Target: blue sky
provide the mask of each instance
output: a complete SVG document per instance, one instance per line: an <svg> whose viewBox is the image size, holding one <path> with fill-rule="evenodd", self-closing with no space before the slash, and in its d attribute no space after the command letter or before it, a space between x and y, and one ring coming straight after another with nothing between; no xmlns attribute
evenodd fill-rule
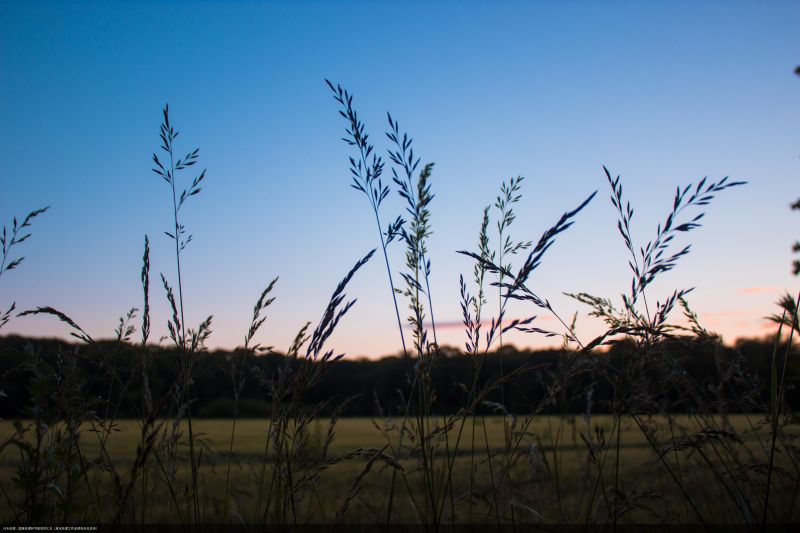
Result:
<svg viewBox="0 0 800 533"><path fill-rule="evenodd" d="M459 321L458 275L471 273L471 263L454 250L475 249L482 208L493 202L502 181L520 174L526 178L511 235L533 241L562 214L597 188L601 193L549 252L531 284L565 316L588 311L560 293L583 291L616 299L629 283L626 258L601 165L622 176L624 191L636 209L634 235L643 245L669 210L676 185L727 176L750 184L721 194L708 209L704 226L689 236L694 251L652 288L653 300L681 287L696 286L690 300L706 325L731 341L740 335L760 335L780 293L798 288L790 273L791 245L800 235L799 214L787 208L800 194L800 79L791 73L800 60L799 4L795 2L504 2L257 2L91 3L1 2L0 7L0 215L3 223L45 204L53 208L35 224L32 239L19 248L26 262L0 279L0 307L51 305L67 313L95 337L111 336L119 315L142 302L138 281L144 234L152 238L152 270L174 279L174 256L163 231L169 229L171 200L167 186L149 171L164 103L169 103L181 153L200 146L200 168L207 168L206 188L185 210L184 221L194 238L184 256L187 321L194 325L211 313L215 318L211 347L240 345L254 301L268 281L279 275L275 301L259 340L283 349L306 320L316 321L339 278L378 241L367 199L348 187L347 147L340 139L345 125L323 81L326 77L348 88L376 146L384 153L387 109L413 137L422 162L436 162L433 179L432 289L437 320ZM399 348L383 263L374 259L357 277L348 293L359 301L333 339L335 347L354 356L389 353ZM64 336L66 329L48 318L15 318L2 332ZM167 309L163 294L153 283L154 335L166 334ZM442 341L462 345L463 334L458 328L442 328ZM393 193L384 210L386 222L402 210L400 199ZM510 339L518 345L546 345L542 338L516 335ZM577 333L590 337L598 325L581 318ZM511 316L527 316L536 310L513 307ZM398 246L391 257L399 269L404 258Z"/></svg>

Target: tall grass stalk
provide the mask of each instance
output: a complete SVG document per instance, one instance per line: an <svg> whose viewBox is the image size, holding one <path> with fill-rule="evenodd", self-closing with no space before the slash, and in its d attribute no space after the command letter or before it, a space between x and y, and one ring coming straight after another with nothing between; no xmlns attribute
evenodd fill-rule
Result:
<svg viewBox="0 0 800 533"><path fill-rule="evenodd" d="M406 133L401 135L397 121L387 114L390 129L387 135L394 145L394 150L389 150L389 157L394 164L392 174L400 196L406 201L409 220L409 229L404 228L405 220L399 216L388 227L384 236L380 219L380 206L389 193L389 188L382 183L383 163L368 140L364 127L352 105L352 94L326 80L336 100L341 106L340 113L349 123L345 142L358 148L360 160L350 159L350 169L353 180L352 187L364 193L368 198L377 223L406 364L407 372L412 373L411 363L400 318L397 294L401 294L408 299L411 313L408 320L413 332L417 362L413 368L413 378L407 399L402 429L409 414L413 399L416 394L416 430L421 448L423 467L431 516L436 516L436 505L433 458L428 446L430 431L427 415L430 411L430 392L425 385L430 363L426 358L437 345L430 282L431 263L427 256L426 241L430 234L428 206L433 199L428 182L434 164L427 164L420 173L417 183L413 183L413 176L420 162L419 158L415 158L411 140ZM406 245L406 266L409 271L402 274L407 288L400 290L395 288L387 250L388 245L398 236ZM424 325L425 315L420 297L421 293L426 295L433 325L434 343L429 343ZM394 470L388 499L386 523L391 521L397 470ZM398 449L402 449L405 431L401 430ZM423 290L421 276L426 283Z"/></svg>
<svg viewBox="0 0 800 533"><path fill-rule="evenodd" d="M142 391L140 421L143 429L140 441L140 449L146 449L144 425L145 413L153 412L148 375L148 349L147 344L150 333L150 306L149 302L150 276L150 253L149 238L145 234L144 249L140 279L143 292L143 305L141 331L141 375ZM141 514L140 519L141 523L145 523L146 511L148 504L148 469L145 468L142 474L141 489Z"/></svg>
<svg viewBox="0 0 800 533"><path fill-rule="evenodd" d="M21 244L31 237L30 228L35 218L46 212L49 208L49 206L43 208L37 209L31 212L23 219L21 223L14 216L9 230L4 224L0 236L0 250L3 254L0 258L0 278L9 271L17 268L21 265L25 258L24 256L16 257L12 257L12 250L17 246ZM16 303L12 302L8 308L4 311L0 311L0 330L9 322L16 308Z"/></svg>
<svg viewBox="0 0 800 533"><path fill-rule="evenodd" d="M233 413L230 439L228 449L228 457L226 469L226 475L224 503L224 519L228 522L230 515L230 492L231 470L238 412L239 400L245 384L245 367L248 357L257 354L271 350L257 343L253 346L253 340L256 334L266 320L266 316L261 315L274 302L275 298L268 298L278 280L277 276L265 288L254 306L250 325L245 335L243 349L235 350L230 359L229 373L234 397Z"/></svg>
<svg viewBox="0 0 800 533"><path fill-rule="evenodd" d="M399 218L388 226L385 235L380 216L380 208L383 201L389 194L389 187L384 185L381 177L383 170L383 161L374 151L373 145L368 142L368 135L352 104L353 96L339 85L335 87L327 78L326 83L332 92L334 99L341 107L339 114L348 121L345 137L341 139L349 145L357 147L358 153L358 160L350 156L350 173L353 181L350 186L363 193L368 199L376 221L381 247L383 253L399 332L404 356L408 360L408 353L397 301L394 281L387 251L388 245L398 234L403 221ZM368 159L372 155L371 163Z"/></svg>
<svg viewBox="0 0 800 533"><path fill-rule="evenodd" d="M428 206L432 201L435 195L430 192L427 182L432 170L432 163L423 170L416 185L414 183L414 174L419 165L421 158L415 157L412 145L414 140L405 133L401 134L398 121L392 119L391 114L387 113L389 129L385 136L394 144L394 151L388 150L389 158L394 164L391 169L393 182L397 185L400 197L405 200L407 205L406 210L413 226L425 228L422 236L413 236L405 231L402 225L402 218L398 218L399 223L397 227L407 243L412 239L410 245L419 256L418 261L424 274L425 288L430 316L434 345L438 347L438 340L436 332L436 322L433 309L433 302L430 284L431 262L428 256L426 240L431 234L429 225L430 213ZM397 167L402 167L402 176L398 171Z"/></svg>
<svg viewBox="0 0 800 533"><path fill-rule="evenodd" d="M514 255L531 247L533 242L514 242L507 233L516 216L513 210L513 204L518 203L522 196L520 190L524 177L518 175L516 178L512 177L508 182L501 185L501 194L497 197L494 206L499 212L499 217L497 221L497 230L498 234L497 253L498 263L507 269L511 270L511 265L503 263L507 256ZM504 437L504 446L507 461L511 438L507 418L503 413ZM502 270L498 275L498 314L500 314L507 300L503 298L501 286L504 280ZM501 381L504 375L503 360L504 356L503 349L503 337L501 328L498 339L500 348L499 355L499 372ZM505 388L503 384L500 389L500 405L506 406ZM514 521L514 507L510 506L512 521Z"/></svg>
<svg viewBox="0 0 800 533"><path fill-rule="evenodd" d="M307 450L308 429L329 401L325 401L309 410L305 408L304 399L309 390L320 382L327 369L341 359L344 354L337 354L331 349L326 348L326 344L340 321L355 304L355 300L346 301L345 289L358 270L364 266L374 254L374 249L358 262L339 283L314 330L309 334L307 325L300 329L279 370L273 376L259 375L270 397L272 408L258 484L256 520L260 522L297 526L302 522L299 513L300 500L314 491L313 486L323 471L338 462L369 456L371 463L379 459L393 468L401 468L399 464L381 450L359 448L341 457L329 457L329 450L339 413L346 407L348 399L339 404L330 420L326 437L316 457L302 457ZM357 492L357 487L367 472L363 472L356 479L352 488L337 516L338 521ZM300 356L301 348L305 345L305 356ZM269 462L271 473L266 467Z"/></svg>
<svg viewBox="0 0 800 533"><path fill-rule="evenodd" d="M681 233L686 233L698 228L705 213L699 213L683 222L680 217L686 209L707 206L717 193L729 188L743 185L744 182L728 181L726 177L717 182L707 182L705 178L696 184L677 188L671 210L663 223L658 225L655 238L640 248L636 246L632 234L632 222L634 211L629 201L624 203L619 175L613 179L607 168L603 167L606 178L612 190L611 201L618 215L617 228L629 253L629 266L633 275L629 293L622 296L622 311L618 312L610 301L585 294L569 295L592 307L591 314L604 320L609 327L608 331L587 345L593 347L605 343L608 338L621 334L635 340L635 353L627 354L623 364L623 373L606 376L614 385L614 403L613 410L617 429L615 442L614 487L615 496L613 522L617 524L619 505L616 499L619 495L620 461L620 443L621 431L618 418L624 413L630 414L641 428L635 409L625 399L633 392L630 388L632 383L637 381L640 370L637 366L657 348L668 334L667 318L677 302L682 301L692 288L677 290L662 303L658 301L652 313L647 302L646 289L658 275L673 269L681 257L689 253L691 244L677 250L672 249L673 239ZM665 462L663 463L675 480L679 480ZM637 307L637 302L642 299L644 312ZM648 442L654 442L648 436Z"/></svg>
<svg viewBox="0 0 800 533"><path fill-rule="evenodd" d="M488 250L488 240L485 235L486 210L484 213L478 253L463 251L458 252L474 259L479 266L475 272L479 287L479 296L482 292L482 280L486 271L495 274L502 273L510 282L495 282L496 286L505 291L504 300L500 307L499 316L492 320L492 324L486 338L485 349L487 353L496 334L513 329L531 333L543 333L551 337L552 333L530 325L535 320L535 316L522 320L515 319L506 326L502 326L505 312L505 301L512 299L532 302L538 307L546 309L561 320L548 301L537 296L526 284L533 271L538 267L546 252L554 242L556 236L570 227L573 223L572 218L584 208L592 200L596 193L592 194L573 210L563 214L556 224L543 233L536 245L529 254L525 262L515 274L504 266L496 264ZM497 497L512 462L512 458L522 439L515 443L511 454L507 453L504 467L496 485L494 479L494 473L490 472L492 482L493 496L490 506L496 506L495 517L500 515L497 505ZM468 312L470 299L465 294L462 282L462 311L469 338L473 338L472 347L476 347L475 339L479 339L479 335ZM519 435L524 435L533 417L528 420ZM473 384L473 392L477 385L477 376L478 366ZM504 387L505 375L498 382L500 387ZM476 312L481 308L476 304ZM487 461L491 464L490 454ZM452 475L452 463L450 469Z"/></svg>
<svg viewBox="0 0 800 533"><path fill-rule="evenodd" d="M784 391L784 382L795 330L798 319L798 307L795 303L784 358L783 366L778 379L778 366L777 355L781 332L786 314L784 309L784 317L781 321L776 337L771 366L770 393L770 415L771 437L765 495L762 516L762 527L766 526L773 472L776 443L778 442L779 420ZM795 302L800 302L800 295L799 293Z"/></svg>
<svg viewBox="0 0 800 533"><path fill-rule="evenodd" d="M163 119L160 129L161 149L168 155L169 163L162 163L155 152L152 157L154 165L152 170L170 186L172 201L173 229L164 233L174 241L175 249L178 298L177 310L167 280L162 276L162 280L173 310L173 319L170 325L170 333L183 359L183 391L186 401L185 408L188 427L192 489L192 496L195 523L200 523L200 507L197 482L198 470L191 410L191 354L210 332L210 318L202 324L191 341L187 339L184 305L181 260L181 253L192 240L192 235L187 233L179 217L180 210L188 199L200 193L202 189L201 184L205 177L205 170L192 180L191 184L178 195L177 177L176 173L194 166L198 161L199 149L195 149L175 161L174 142L180 133L171 126L169 118L169 108L167 104L163 110Z"/></svg>

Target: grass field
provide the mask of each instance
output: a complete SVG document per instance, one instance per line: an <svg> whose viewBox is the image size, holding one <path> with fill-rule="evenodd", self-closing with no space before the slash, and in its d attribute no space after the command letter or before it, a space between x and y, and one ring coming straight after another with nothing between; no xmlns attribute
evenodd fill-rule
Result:
<svg viewBox="0 0 800 533"><path fill-rule="evenodd" d="M579 433L587 433L587 420L579 415L570 417L538 416L528 427L528 444L535 443L543 449L550 450L554 448L586 451ZM337 421L334 440L330 449L332 454L345 454L359 447L370 448L381 447L387 442L380 428L383 420L364 418L344 418ZM241 419L237 421L236 437L233 449L235 458L241 462L260 461L266 440L266 432L269 422L265 420ZM195 419L196 438L202 440L210 453L203 462L212 463L227 455L232 423L231 419ZM136 420L118 420L105 447L110 456L123 465L133 463L140 436L140 425ZM768 436L763 415L739 415L730 416L729 422L746 441L754 443ZM482 426L486 424L489 447L495 453L503 452L503 418L498 416L475 419L474 425L483 440ZM622 421L621 443L631 449L648 447L647 441L631 419ZM83 426L81 447L89 455L100 454L100 447L89 424ZM676 427L680 427L688 433L702 429L699 418L686 415L674 415L673 420ZM316 419L312 426L310 444L319 446L328 426L328 420ZM608 415L593 415L591 419L591 433L600 428L611 433L612 417ZM10 421L0 421L0 441L5 441L13 435L14 429ZM473 428L473 421L466 421L461 447ZM15 460L6 453L2 458L4 467ZM448 435L453 446L457 436L455 430ZM663 422L666 417L653 417L656 421ZM185 434L185 421L180 429Z"/></svg>
<svg viewBox="0 0 800 533"><path fill-rule="evenodd" d="M444 470L449 458L455 462L451 504L445 505L445 521L493 522L510 520L579 522L614 489L597 485L586 440L591 435L612 434L614 421L612 416L595 416L588 422L582 417L541 416L530 423L518 449L510 454L514 462L505 479L500 479L506 458L502 417L477 418L474 425L467 420L458 444L458 427L448 432L447 444L439 447L433 470ZM691 510L681 500L677 485L667 476L657 454L632 419L622 419L620 439L620 491L626 494L627 508L622 521L649 522L692 522ZM352 457L326 467L296 505L305 522L328 523L334 521L357 478L361 475L359 491L353 496L343 517L344 522L380 522L386 505L392 468L377 462L367 474L363 474L369 455ZM262 420L238 420L233 448L230 517L248 523L259 520L254 514L260 469L271 467L264 459L268 423ZM194 420L195 437L203 448L199 478L203 522L219 521L223 513L231 420ZM103 444L89 424L81 427L81 448L86 461L102 463L104 454L112 458L117 472L130 472L141 434L137 420L118 421ZM381 449L387 442L381 429L387 421L347 417L338 421L328 457L346 457L356 449ZM741 439L735 452L745 458L765 460L768 452L769 432L763 416L734 415L726 423ZM154 468L149 481L147 511L134 504L134 511L146 521L181 521L164 482ZM705 454L696 447L678 451L669 459L682 466L685 485L702 484L713 469L723 469L711 446ZM711 484L708 490L698 492L696 504L703 507L714 522L745 522L723 484ZM402 461L408 490L398 492L395 519L404 522L417 522L414 484L423 482L416 458ZM109 470L97 469L89 473L93 486L98 487L93 497L103 520L103 508L111 509L113 477ZM190 492L188 447L180 443L174 483L178 505L189 507L190 501L180 501ZM296 461L310 461L321 450L329 421L318 419L309 428L305 454ZM4 493L16 500L10 482L20 461L7 447L0 460ZM703 429L708 421L699 416L677 415L671 421L676 433L691 435ZM492 510L491 495L511 491L510 505L500 517ZM665 445L672 439L662 431L670 425L667 416L643 419L662 429L653 435ZM617 463L613 446L605 451L603 471L610 481ZM15 431L9 422L1 422L0 437L4 443ZM604 450L595 440L599 456ZM711 423L726 426L717 418ZM59 490L57 480L51 490ZM185 423L179 431L185 435Z"/></svg>

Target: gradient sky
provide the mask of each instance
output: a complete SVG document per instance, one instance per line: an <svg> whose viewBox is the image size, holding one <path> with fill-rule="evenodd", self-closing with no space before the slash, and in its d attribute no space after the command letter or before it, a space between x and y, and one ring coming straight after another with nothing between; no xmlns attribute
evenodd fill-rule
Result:
<svg viewBox="0 0 800 533"><path fill-rule="evenodd" d="M277 275L276 300L258 340L283 350L306 319L316 322L339 278L378 241L367 199L348 186L348 147L340 140L345 126L323 81L326 77L348 88L373 140L384 154L387 109L413 137L422 162L433 161L432 293L442 342L463 345L463 330L445 324L459 321L458 274L471 275L472 263L454 250L475 249L482 208L493 202L502 181L516 175L526 176L512 235L534 242L557 218L597 188L601 193L551 249L530 284L564 316L588 310L560 293L582 291L618 299L631 281L602 165L622 176L625 193L636 209L634 237L643 245L670 208L675 185L727 176L750 184L721 194L707 210L704 226L688 236L694 250L651 288L650 299L663 298L674 288L695 286L690 300L707 328L721 332L725 340L763 335L778 296L799 286L790 273L791 245L800 235L800 213L788 209L800 192L800 79L791 72L800 62L800 3L796 2L466 2L174 2L19 2L0 2L0 218L3 223L45 204L53 207L33 226L33 237L19 248L26 262L0 279L0 308L16 301L20 310L48 304L70 315L94 337L110 337L120 315L141 303L140 271L144 234L152 240L154 336L166 335L167 309L157 274L175 278L172 243L162 233L170 227L171 199L167 186L150 171L163 105L169 103L181 153L200 146L200 169L207 168L206 187L185 209L183 220L194 238L183 256L187 320L191 326L213 313L211 348L241 345L253 304L266 283ZM354 356L386 354L400 348L382 258L374 258L353 282L348 293L359 301L333 337L333 346ZM14 318L2 333L64 336L68 329L50 318ZM386 223L403 209L394 192L383 209ZM546 340L520 334L509 337L518 345L541 346ZM586 339L599 327L583 317L576 331ZM536 310L512 306L509 316L527 316ZM399 269L404 259L399 246L391 256ZM555 327L554 320L542 316L541 327Z"/></svg>

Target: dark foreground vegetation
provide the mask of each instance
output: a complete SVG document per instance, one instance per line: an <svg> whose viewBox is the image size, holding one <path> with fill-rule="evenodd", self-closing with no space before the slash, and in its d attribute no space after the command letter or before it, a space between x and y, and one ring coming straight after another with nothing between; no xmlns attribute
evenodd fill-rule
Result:
<svg viewBox="0 0 800 533"><path fill-rule="evenodd" d="M590 526L636 523L736 523L751 526L796 522L800 516L800 446L797 414L797 297L784 296L772 318L780 326L773 342L745 341L727 348L701 324L690 306L690 285L654 295L653 280L665 278L692 249L681 240L702 225L707 206L745 182L705 178L677 187L650 239L641 239L634 208L623 194L622 179L603 166L597 181L609 189L610 218L627 250L619 263L631 277L616 299L582 293L568 295L607 327L600 336L585 339L536 286L537 268L597 195L597 191L576 195L575 205L539 234L512 239L514 211L522 206L523 177L503 181L497 198L476 215L476 244L458 252L472 259L473 269L458 280L465 342L463 354L438 345L428 240L433 230L433 163L422 164L411 138L389 114L384 162L355 110L351 93L328 81L339 115L344 119L350 183L374 216L377 247L354 260L319 317L303 326L283 355L270 354L256 342L277 278L268 282L254 305L243 346L230 353L206 353L205 343L214 330L211 316L193 328L184 321L186 248L193 239L182 221L186 207L203 188L206 172L194 172L200 151L177 152L178 134L165 107L152 169L172 205L166 236L175 246L175 265L159 265L159 290L172 312L164 331L171 348L153 347L149 307L153 294L148 236L144 240L141 275L142 301L121 320L113 342L93 340L76 318L45 305L20 312L13 303L0 314L0 327L29 315L45 315L65 323L79 344L3 337L1 412L15 421L0 425L0 519L17 523L58 522L280 524L294 528L309 523L422 524L435 531L451 524L579 524ZM385 267L402 354L376 362L352 362L329 346L330 336L355 302L346 295L348 284L370 260ZM0 285L23 260L17 253L40 209L3 229ZM503 343L503 334L510 330L563 339L563 350L525 353ZM529 318L509 320L505 314L510 300L525 306ZM385 199L397 193L405 211L388 215ZM556 331L539 327L541 314L553 317ZM688 319L688 325L675 324L678 312ZM229 417L210 424L203 416ZM369 416L355 423L344 415Z"/></svg>
<svg viewBox="0 0 800 533"><path fill-rule="evenodd" d="M99 399L112 387L114 380L128 384L127 394L142 397L140 374L140 347L126 342L104 341L89 346L53 339L47 340L8 336L0 338L0 368L5 396L0 401L0 418L32 418L32 395L55 397L61 384L58 378L64 358L75 359L78 382L91 384L84 392ZM669 372L682 371L701 388L713 392L718 412L756 411L769 401L769 382L774 341L770 339L739 339L734 346L723 345L717 337L675 339L665 343L663 349L669 352L668 359L679 364ZM376 360L339 360L328 368L316 386L304 395L303 401L309 410L321 404L320 415L330 416L340 401L350 399L339 415L363 417L402 414L403 402L398 396L397 379L405 369L400 355ZM625 354L634 352L635 346L622 342L609 347L604 353L583 355L567 349L517 350L512 344L486 354L478 378L479 388L500 378L500 359L502 355L504 370L514 377L507 381L505 406L509 413L522 415L545 398L561 361L574 357L578 366L589 367L591 357L603 357L614 370L623 369ZM198 353L195 364L193 406L195 416L210 418L232 417L237 400L230 382L229 365L236 352L218 350ZM440 414L456 414L463 405L462 393L472 377L473 362L456 348L441 347L438 351L438 360L430 375L431 387L438 392L431 409ZM238 417L267 418L272 410L269 394L261 377L275 374L285 363L286 354L246 354L242 362L246 369L238 397ZM562 404L545 405L541 414L613 413L613 389L587 372L564 386ZM148 376L151 394L159 398L166 394L180 373L180 354L175 348L150 346L152 361ZM661 404L651 404L647 412L690 413L697 406L673 389L664 392ZM796 387L800 373L796 362L797 352L794 348L790 353L785 401L793 410L799 406L800 392ZM476 414L494 415L501 394L496 390L486 395L486 403L476 407ZM723 378L720 372L735 365L739 370L738 380L730 379L723 389L715 390ZM122 403L115 411L118 418L129 418L138 415L132 405ZM663 367L653 366L647 377L657 384L668 378ZM109 359L116 377L97 370L96 358ZM289 361L289 367L296 370L299 361ZM746 399L751 403L733 402L730 398Z"/></svg>

